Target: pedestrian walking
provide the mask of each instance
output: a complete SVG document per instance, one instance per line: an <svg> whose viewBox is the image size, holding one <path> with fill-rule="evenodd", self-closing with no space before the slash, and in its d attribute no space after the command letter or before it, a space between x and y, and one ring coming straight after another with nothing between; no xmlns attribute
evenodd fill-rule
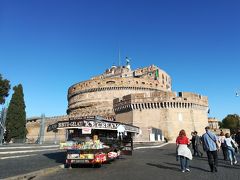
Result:
<svg viewBox="0 0 240 180"><path fill-rule="evenodd" d="M191 136L192 136L190 145L191 143L193 151L193 156L196 156L196 152L195 143L195 133L193 132L191 132Z"/></svg>
<svg viewBox="0 0 240 180"><path fill-rule="evenodd" d="M206 133L203 134L202 137L203 148L207 155L208 161L208 163L210 167L211 172L217 172L218 160L217 144L216 144L218 139L217 139L216 135L211 132L210 133L210 128L207 126L205 129Z"/></svg>
<svg viewBox="0 0 240 180"><path fill-rule="evenodd" d="M235 150L234 148L236 143L235 142L231 137L229 133L226 133L225 137L226 137L224 141L227 147L227 151L228 157L230 161L231 166L232 165L235 164L237 164L237 158L236 160Z"/></svg>
<svg viewBox="0 0 240 180"><path fill-rule="evenodd" d="M179 133L179 135L176 140L177 150L177 156L179 157L180 161L181 171L184 172L190 172L189 165L189 160L192 160L192 154L189 148L188 147L188 146L190 143L189 139L187 138L185 130L181 130Z"/></svg>
<svg viewBox="0 0 240 180"><path fill-rule="evenodd" d="M225 143L225 133L224 135L223 131L221 131L219 136L219 140L221 144L221 149L223 154L224 160L227 160L227 156L228 158L227 153L227 147Z"/></svg>
<svg viewBox="0 0 240 180"><path fill-rule="evenodd" d="M200 151L199 147L201 143L201 139L198 135L198 132L196 131L194 132L195 140L194 153L197 153L195 155L199 157L202 157L203 155L204 154Z"/></svg>
<svg viewBox="0 0 240 180"><path fill-rule="evenodd" d="M238 145L238 151L240 147L240 129L238 129L235 137L235 141Z"/></svg>

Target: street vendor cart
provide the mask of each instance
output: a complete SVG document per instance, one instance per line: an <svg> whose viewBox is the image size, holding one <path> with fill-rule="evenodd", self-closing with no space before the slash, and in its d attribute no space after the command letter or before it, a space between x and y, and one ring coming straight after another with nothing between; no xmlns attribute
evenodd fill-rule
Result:
<svg viewBox="0 0 240 180"><path fill-rule="evenodd" d="M114 121L110 121L101 117L97 116L93 116L89 117L75 117L71 118L67 121L60 121L54 124L48 126L47 131L53 131L57 129L65 129L66 135L66 141L61 143L60 144L60 149L66 150L66 159L65 166L71 168L72 164L91 164L95 167L101 167L102 164L108 161L113 160L120 156L121 154L128 155L132 155L133 147L133 136L139 132L139 128L135 126Z"/></svg>

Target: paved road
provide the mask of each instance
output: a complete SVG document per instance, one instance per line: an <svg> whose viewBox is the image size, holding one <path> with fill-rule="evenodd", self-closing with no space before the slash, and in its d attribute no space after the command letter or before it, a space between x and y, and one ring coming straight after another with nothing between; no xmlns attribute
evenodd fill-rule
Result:
<svg viewBox="0 0 240 180"><path fill-rule="evenodd" d="M8 145L0 146L0 179L4 179L5 178L23 174L28 173L46 168L55 166L59 165L63 163L65 158L65 152L61 151L59 151L59 146L55 145L26 145L28 144L23 145L17 144L19 145Z"/></svg>
<svg viewBox="0 0 240 180"><path fill-rule="evenodd" d="M46 175L45 176L37 177L38 180L45 180L49 179L53 180L70 179L75 179L94 180L98 179L111 180L134 180L132 179L141 180L151 180L155 179L172 180L178 180L182 179L187 180L210 180L229 180L233 179L236 180L240 179L240 165L230 166L228 162L222 160L222 156L220 154L219 167L218 166L219 173L210 173L205 153L203 158L195 158L190 162L190 166L191 172L183 173L180 171L179 164L176 160L175 155L175 144L170 144L160 148L148 149L141 149L135 150L133 156L126 156L113 162L110 164L105 164L102 168L97 168L85 167L69 169L62 169L55 173Z"/></svg>

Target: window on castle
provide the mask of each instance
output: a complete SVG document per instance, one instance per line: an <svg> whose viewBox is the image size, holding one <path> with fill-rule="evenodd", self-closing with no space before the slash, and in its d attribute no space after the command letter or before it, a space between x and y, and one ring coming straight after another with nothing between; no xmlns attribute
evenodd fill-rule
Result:
<svg viewBox="0 0 240 180"><path fill-rule="evenodd" d="M106 84L115 84L115 81L107 81Z"/></svg>

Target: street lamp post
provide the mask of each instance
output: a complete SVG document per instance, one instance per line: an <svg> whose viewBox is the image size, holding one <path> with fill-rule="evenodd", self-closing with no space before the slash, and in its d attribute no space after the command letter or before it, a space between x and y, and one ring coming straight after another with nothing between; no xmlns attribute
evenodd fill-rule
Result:
<svg viewBox="0 0 240 180"><path fill-rule="evenodd" d="M40 135L39 140L39 144L42 144L44 141L45 127L45 114L42 114L41 117L40 127L40 131L39 135L40 133L39 137Z"/></svg>
<svg viewBox="0 0 240 180"><path fill-rule="evenodd" d="M7 112L7 108L2 108L0 119L0 145L2 145L2 142L4 137L3 137L6 130L5 127L6 116Z"/></svg>
<svg viewBox="0 0 240 180"><path fill-rule="evenodd" d="M240 90L236 91L236 97L239 97L240 95ZM239 123L240 125L240 122Z"/></svg>

